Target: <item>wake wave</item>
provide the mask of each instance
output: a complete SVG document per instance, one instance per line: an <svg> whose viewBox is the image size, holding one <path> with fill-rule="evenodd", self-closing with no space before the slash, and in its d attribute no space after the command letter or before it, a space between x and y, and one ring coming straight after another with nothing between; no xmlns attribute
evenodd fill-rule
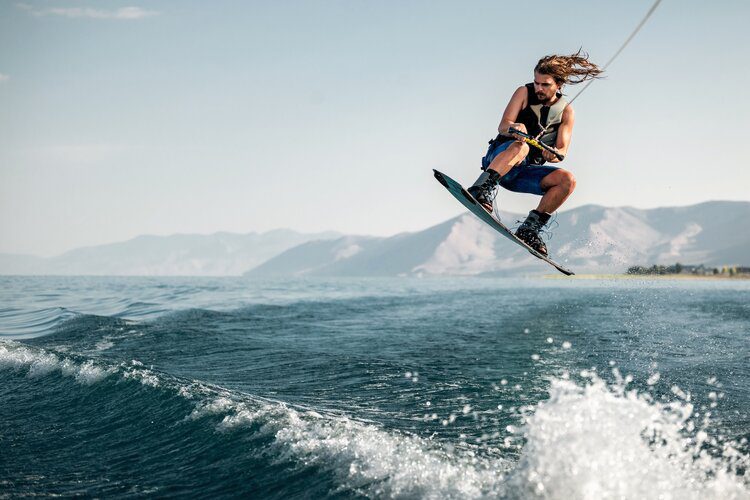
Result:
<svg viewBox="0 0 750 500"><path fill-rule="evenodd" d="M747 455L739 452L737 444L712 436L687 397L668 403L656 402L646 393L626 389L627 383L610 385L590 374L586 382L576 383L565 377L552 380L548 400L527 410L524 427L516 431L515 445L523 445L519 461L506 459L505 450L450 445L335 414L242 393L200 381L183 379L147 367L135 360L112 364L6 341L0 343L0 367L34 379L60 375L85 386L110 382L114 391L106 393L113 398L131 382L163 399L160 404L189 402L193 409L181 415L182 421L205 424L219 435L235 434L253 436L246 446L264 445L263 455L272 462L293 462L303 469L328 471L335 478L338 492L352 492L372 497L467 498L497 497L508 498L712 498L731 499L750 498Z"/></svg>

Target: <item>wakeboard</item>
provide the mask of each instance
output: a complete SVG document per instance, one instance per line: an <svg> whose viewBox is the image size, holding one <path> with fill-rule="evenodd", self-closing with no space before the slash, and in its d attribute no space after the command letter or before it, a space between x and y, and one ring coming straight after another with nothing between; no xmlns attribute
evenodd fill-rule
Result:
<svg viewBox="0 0 750 500"><path fill-rule="evenodd" d="M441 172L434 170L434 176L450 193L470 211L498 232L507 238L528 251L533 255L554 267L562 273L566 275L574 275L573 272L532 248L513 234L504 224L485 209L457 182Z"/></svg>

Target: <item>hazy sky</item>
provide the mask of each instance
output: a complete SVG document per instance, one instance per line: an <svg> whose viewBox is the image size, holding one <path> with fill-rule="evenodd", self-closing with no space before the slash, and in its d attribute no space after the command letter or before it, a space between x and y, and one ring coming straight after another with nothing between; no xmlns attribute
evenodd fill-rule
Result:
<svg viewBox="0 0 750 500"><path fill-rule="evenodd" d="M336 230L348 233L383 235L423 229L464 211L431 176L435 167L468 184L476 178L486 145L514 88L531 80L533 66L543 54L575 52L581 45L601 65L612 55L652 4L652 0L620 2L582 1L561 2L320 0L316 1L156 1L142 2L25 0L0 2L0 252L52 255L74 247L124 240L140 234L246 232L285 227L303 231ZM743 147L748 140L750 70L746 30L750 19L750 1L717 2L665 0L641 32L608 71L575 102L577 124L565 167L577 174L578 188L564 209L590 203L644 207L688 204L715 199L750 200L750 165ZM537 197L502 192L499 197L502 208L523 213L536 205Z"/></svg>

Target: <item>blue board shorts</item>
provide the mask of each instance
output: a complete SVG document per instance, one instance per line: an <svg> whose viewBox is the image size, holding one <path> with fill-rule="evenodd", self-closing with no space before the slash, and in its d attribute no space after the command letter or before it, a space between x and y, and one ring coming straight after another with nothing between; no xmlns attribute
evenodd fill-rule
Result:
<svg viewBox="0 0 750 500"><path fill-rule="evenodd" d="M542 179L560 168L546 165L538 165L530 162L528 156L516 165L500 179L500 185L504 188L511 191L539 195L544 195L545 191L541 187L541 183ZM482 159L482 170L486 170L497 155L508 148L515 141L512 140L501 143L492 143L489 148L486 155Z"/></svg>

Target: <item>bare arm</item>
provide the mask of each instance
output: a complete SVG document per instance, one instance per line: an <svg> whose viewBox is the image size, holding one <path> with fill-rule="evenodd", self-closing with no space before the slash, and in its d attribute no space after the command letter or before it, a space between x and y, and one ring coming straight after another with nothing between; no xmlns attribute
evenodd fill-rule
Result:
<svg viewBox="0 0 750 500"><path fill-rule="evenodd" d="M555 146L559 153L565 156L566 155L570 144L575 117L573 107L569 105L567 105L563 112L561 123L558 129L557 137ZM543 151L542 154L545 160L551 163L556 163L560 161L557 157L547 151Z"/></svg>
<svg viewBox="0 0 750 500"><path fill-rule="evenodd" d="M515 91L504 112L500 123L498 127L498 132L504 135L508 135L508 129L512 127L525 133L527 133L525 125L521 123L516 123L516 121L520 112L525 106L527 97L527 90L525 86L521 86Z"/></svg>

